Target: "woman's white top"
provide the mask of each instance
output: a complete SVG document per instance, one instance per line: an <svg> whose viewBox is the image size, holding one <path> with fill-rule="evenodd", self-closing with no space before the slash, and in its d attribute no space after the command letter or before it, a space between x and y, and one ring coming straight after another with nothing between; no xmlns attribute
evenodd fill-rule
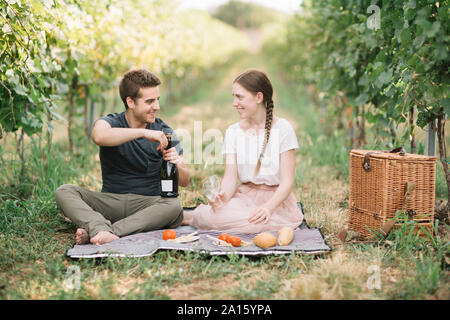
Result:
<svg viewBox="0 0 450 320"><path fill-rule="evenodd" d="M256 130L249 129L245 131L240 127L239 123L235 123L227 128L222 149L222 154L236 154L238 171L238 178L242 183L251 182L255 184L278 185L280 182L280 154L291 149L298 149L299 146L295 132L289 121L283 118L279 118L273 125L270 134L269 140L262 158L259 174L255 178L254 173L260 152L261 152L264 140L264 133L256 135Z"/></svg>

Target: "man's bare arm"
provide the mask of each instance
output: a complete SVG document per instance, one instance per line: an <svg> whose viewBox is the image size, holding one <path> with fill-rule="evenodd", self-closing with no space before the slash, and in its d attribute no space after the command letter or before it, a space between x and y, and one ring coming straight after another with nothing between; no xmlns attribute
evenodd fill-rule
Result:
<svg viewBox="0 0 450 320"><path fill-rule="evenodd" d="M145 138L150 141L156 142L160 142L160 144L156 150L161 150L167 147L168 142L166 137L162 131L151 130L143 128L112 128L108 122L104 120L97 120L91 133L91 137L94 143L100 146L117 146L127 142L133 140L140 138Z"/></svg>

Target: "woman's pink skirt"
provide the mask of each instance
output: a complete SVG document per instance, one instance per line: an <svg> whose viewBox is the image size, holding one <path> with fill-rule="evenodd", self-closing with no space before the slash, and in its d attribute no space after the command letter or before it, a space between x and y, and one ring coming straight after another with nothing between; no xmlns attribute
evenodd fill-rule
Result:
<svg viewBox="0 0 450 320"><path fill-rule="evenodd" d="M192 216L191 225L201 230L217 230L230 233L257 233L265 231L273 231L278 230L283 227L290 227L294 229L300 225L303 219L303 213L297 205L296 199L292 192L272 213L271 217L267 223L250 223L248 220L252 211L267 202L274 194L278 186L258 185L251 183L239 184L235 194L230 200L214 211L212 209L210 205L201 204L195 210L191 212Z"/></svg>

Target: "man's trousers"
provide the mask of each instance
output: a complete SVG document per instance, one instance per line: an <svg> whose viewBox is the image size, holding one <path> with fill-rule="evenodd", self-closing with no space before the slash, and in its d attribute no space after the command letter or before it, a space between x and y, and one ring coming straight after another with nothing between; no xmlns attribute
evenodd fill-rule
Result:
<svg viewBox="0 0 450 320"><path fill-rule="evenodd" d="M66 216L77 226L86 230L91 238L101 231L108 231L120 237L136 233L166 228L175 228L182 224L183 216L183 209L178 198L165 198L158 196L147 196L132 194L124 194L106 193L93 191L74 185L66 184L61 186L56 190L55 195L56 203L63 213Z"/></svg>

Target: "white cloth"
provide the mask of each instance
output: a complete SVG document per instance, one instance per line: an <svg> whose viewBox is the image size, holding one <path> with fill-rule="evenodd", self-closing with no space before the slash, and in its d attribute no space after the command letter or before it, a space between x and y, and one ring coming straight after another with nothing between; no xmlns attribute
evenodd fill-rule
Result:
<svg viewBox="0 0 450 320"><path fill-rule="evenodd" d="M236 153L238 170L238 178L242 183L251 182L255 184L278 185L280 182L280 154L291 149L298 149L299 146L295 132L289 121L283 118L279 118L273 125L271 130L268 144L262 158L259 174L255 177L254 172L260 152L261 152L264 140L264 133L257 135L255 131L249 130L245 132L238 123L233 124L226 130L224 142L222 148L222 155Z"/></svg>

